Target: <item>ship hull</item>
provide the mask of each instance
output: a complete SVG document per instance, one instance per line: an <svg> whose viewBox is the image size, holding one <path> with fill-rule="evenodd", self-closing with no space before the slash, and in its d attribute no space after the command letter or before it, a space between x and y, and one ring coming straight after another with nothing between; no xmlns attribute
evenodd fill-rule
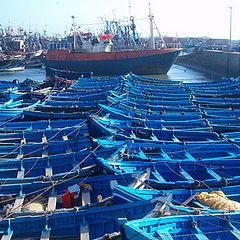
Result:
<svg viewBox="0 0 240 240"><path fill-rule="evenodd" d="M66 50L56 50L48 51L45 64L47 73L48 73L50 68L80 72L92 72L96 76L119 75L124 74L130 72L141 75L145 75L166 74L171 67L178 55L181 49L159 49L157 50L141 50L110 52L88 53L72 53Z"/></svg>

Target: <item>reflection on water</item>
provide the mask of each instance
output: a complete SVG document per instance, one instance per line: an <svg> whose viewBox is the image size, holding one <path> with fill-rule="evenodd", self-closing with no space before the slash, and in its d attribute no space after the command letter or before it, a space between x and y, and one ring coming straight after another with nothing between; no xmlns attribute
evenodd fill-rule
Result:
<svg viewBox="0 0 240 240"><path fill-rule="evenodd" d="M30 68L22 71L20 71L9 73L0 73L0 81L11 81L15 79L19 80L21 82L25 80L27 78L38 81L42 81L47 79L46 78L45 69L37 68Z"/></svg>
<svg viewBox="0 0 240 240"><path fill-rule="evenodd" d="M173 65L171 69L169 70L168 74L148 76L145 77L149 77L157 79L167 79L175 81L192 82L201 82L205 81L216 80L217 79L212 79L206 75L202 73L193 70L182 66L177 65ZM21 82L28 78L33 80L40 81L46 80L45 70L36 68L37 69L31 68L33 69L26 69L23 71L21 71L13 73L0 73L0 81L11 81L15 79L17 79Z"/></svg>
<svg viewBox="0 0 240 240"><path fill-rule="evenodd" d="M198 72L189 68L188 68L178 65L174 64L176 65L173 65L167 74L157 75L149 75L145 76L148 77L156 79L161 79L177 81L190 82L204 82L209 81L218 80L220 79L212 78L211 78L205 74L200 72Z"/></svg>

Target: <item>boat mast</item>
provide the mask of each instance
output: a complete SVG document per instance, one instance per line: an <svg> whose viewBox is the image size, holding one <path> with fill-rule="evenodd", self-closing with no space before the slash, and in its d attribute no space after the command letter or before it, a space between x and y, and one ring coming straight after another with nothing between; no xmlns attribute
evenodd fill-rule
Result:
<svg viewBox="0 0 240 240"><path fill-rule="evenodd" d="M76 47L76 26L74 18L75 20L75 16L71 16L73 21L72 25L73 29L73 48L75 51Z"/></svg>
<svg viewBox="0 0 240 240"><path fill-rule="evenodd" d="M155 49L154 35L153 30L153 17L154 17L152 13L151 14L151 10L150 1L149 4L149 13L150 27L150 48Z"/></svg>

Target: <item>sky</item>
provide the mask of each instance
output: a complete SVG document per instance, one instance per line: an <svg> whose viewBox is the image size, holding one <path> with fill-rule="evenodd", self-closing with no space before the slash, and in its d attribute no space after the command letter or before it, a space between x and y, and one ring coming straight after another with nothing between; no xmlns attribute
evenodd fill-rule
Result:
<svg viewBox="0 0 240 240"><path fill-rule="evenodd" d="M201 37L205 36L213 38L221 38L230 39L230 7L232 7L232 24L231 39L240 40L240 0L145 0L0 0L1 11L0 18L0 23L2 27L12 26L15 29L21 27L42 33L45 28L47 31L48 35L61 34L70 29L72 21L71 16L75 16L76 21L81 27L81 31L96 30L100 31L103 27L102 23L104 19L110 20L129 19L130 14L136 18L137 31L143 36L149 35L149 22L147 19L149 12L149 1L150 3L152 12L154 16L155 23L163 36L192 37Z"/></svg>

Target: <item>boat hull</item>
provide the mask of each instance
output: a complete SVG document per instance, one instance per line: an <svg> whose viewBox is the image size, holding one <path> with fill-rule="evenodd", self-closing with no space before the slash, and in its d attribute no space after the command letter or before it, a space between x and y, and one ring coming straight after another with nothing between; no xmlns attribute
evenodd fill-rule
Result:
<svg viewBox="0 0 240 240"><path fill-rule="evenodd" d="M179 53L181 49L157 49L155 50L127 51L110 52L88 53L72 53L66 50L50 50L47 55L45 64L47 73L48 73L50 68L62 69L71 71L86 72L93 72L93 74L98 76L103 75L119 75L124 74L129 72L133 72L136 74L145 75L166 74L171 67Z"/></svg>

